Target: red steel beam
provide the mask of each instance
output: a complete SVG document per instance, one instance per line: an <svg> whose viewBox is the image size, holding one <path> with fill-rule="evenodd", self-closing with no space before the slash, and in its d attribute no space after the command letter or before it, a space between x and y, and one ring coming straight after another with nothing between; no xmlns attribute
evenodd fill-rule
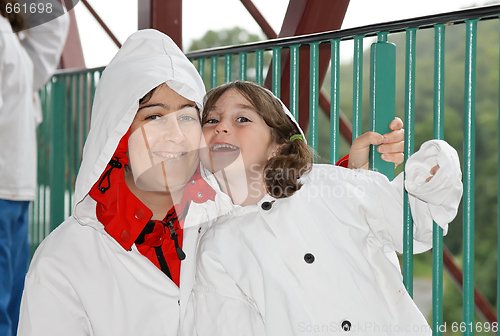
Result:
<svg viewBox="0 0 500 336"><path fill-rule="evenodd" d="M182 49L182 0L138 0L138 21L139 29L154 28L170 36L175 43Z"/></svg>
<svg viewBox="0 0 500 336"><path fill-rule="evenodd" d="M497 318L493 308L485 297L479 292L477 288L474 288L474 299L475 305L478 310L489 323L498 323ZM451 254L448 249L444 248L443 251L443 263L445 267L451 276L453 280L457 283L461 290L463 288L463 274L459 267L455 263Z"/></svg>
<svg viewBox="0 0 500 336"><path fill-rule="evenodd" d="M87 0L81 0L81 1L87 9L106 33L108 35L118 48L121 48L121 44L117 38L93 8L88 2Z"/></svg>
<svg viewBox="0 0 500 336"><path fill-rule="evenodd" d="M68 35L61 57L59 66L64 69L67 68L78 68L82 69L86 67L83 52L81 41L80 39L76 20L74 10L70 10L68 13L70 20Z"/></svg>
<svg viewBox="0 0 500 336"><path fill-rule="evenodd" d="M261 28L268 39L273 39L277 37L277 34L273 29L265 18L253 3L251 0L240 0L243 5Z"/></svg>
<svg viewBox="0 0 500 336"><path fill-rule="evenodd" d="M295 0L290 0L279 37L284 37L308 34L325 31L340 29L350 0L317 0L313 1ZM309 111L309 47L301 47L300 51L299 82L299 111ZM288 49L282 52L281 66L281 97L285 104L289 105L290 93L290 63ZM321 87L329 65L330 55L330 48L326 45L320 46L319 83ZM352 129L350 124L345 116L341 116L340 121L340 130L343 137L350 143L352 136ZM320 106L329 117L330 103L324 95L320 94ZM299 113L299 123L303 129L307 129L309 122L309 113ZM266 87L271 87L271 68L265 82Z"/></svg>

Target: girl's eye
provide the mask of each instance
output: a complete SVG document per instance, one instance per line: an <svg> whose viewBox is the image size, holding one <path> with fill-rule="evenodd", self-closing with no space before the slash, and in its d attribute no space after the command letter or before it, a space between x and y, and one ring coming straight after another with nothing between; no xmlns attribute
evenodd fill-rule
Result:
<svg viewBox="0 0 500 336"><path fill-rule="evenodd" d="M213 118L209 119L208 118L205 122L205 124L214 124L218 123L218 120Z"/></svg>
<svg viewBox="0 0 500 336"><path fill-rule="evenodd" d="M245 117L239 117L235 119L237 120L236 121L240 123L250 122L252 121Z"/></svg>

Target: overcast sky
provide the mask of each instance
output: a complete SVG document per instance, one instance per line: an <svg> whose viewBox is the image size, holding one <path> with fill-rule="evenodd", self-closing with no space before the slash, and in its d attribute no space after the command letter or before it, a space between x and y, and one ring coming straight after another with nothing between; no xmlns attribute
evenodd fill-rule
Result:
<svg viewBox="0 0 500 336"><path fill-rule="evenodd" d="M343 28L350 28L370 24L457 10L469 7L474 7L492 3L490 0L351 0L344 21ZM183 44L186 49L192 40L199 38L208 30L217 30L239 26L251 32L260 33L259 27L248 13L239 0L183 0ZM107 64L116 52L117 48L103 32L83 4L79 3L75 8L87 67L93 67ZM137 30L137 0L88 0L122 43L132 33ZM288 4L288 0L255 0L253 1L276 32L279 32ZM492 2L500 4L500 0Z"/></svg>

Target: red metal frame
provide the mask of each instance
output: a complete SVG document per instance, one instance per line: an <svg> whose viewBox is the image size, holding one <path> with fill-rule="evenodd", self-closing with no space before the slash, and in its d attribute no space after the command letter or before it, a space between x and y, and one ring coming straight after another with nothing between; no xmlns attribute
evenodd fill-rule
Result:
<svg viewBox="0 0 500 336"><path fill-rule="evenodd" d="M139 29L152 28L159 30L170 36L175 43L182 49L182 0L138 0L138 21Z"/></svg>

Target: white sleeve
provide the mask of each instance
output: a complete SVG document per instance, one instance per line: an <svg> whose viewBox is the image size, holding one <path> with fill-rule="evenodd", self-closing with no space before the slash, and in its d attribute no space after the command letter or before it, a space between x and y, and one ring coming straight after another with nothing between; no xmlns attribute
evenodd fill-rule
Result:
<svg viewBox="0 0 500 336"><path fill-rule="evenodd" d="M36 336L40 335L63 336L71 335L74 336L88 336L92 335L89 322L84 309L76 293L69 283L65 281L66 277L53 269L49 269L41 274L36 272L32 273L28 273L26 280L21 304L18 331L17 336Z"/></svg>
<svg viewBox="0 0 500 336"><path fill-rule="evenodd" d="M246 296L217 259L216 255L202 248L199 251L196 278L191 300L188 304L187 314L195 314L187 320L194 321L194 330L185 331L193 326L186 325L183 336L255 336L264 336L265 332L263 320L253 300Z"/></svg>
<svg viewBox="0 0 500 336"><path fill-rule="evenodd" d="M33 63L34 72L33 77L33 88L35 92L42 88L42 87L53 74L59 63L60 58L67 36L69 28L69 14L65 13L55 19L35 27L29 29L25 31L25 35L21 42Z"/></svg>
<svg viewBox="0 0 500 336"><path fill-rule="evenodd" d="M5 52L5 42L3 38L1 36L0 39L0 109L2 108L3 104L3 96L4 92L3 88L4 82L3 84L4 79L5 78L1 75L4 74L4 64L2 60L6 59L5 58L4 56Z"/></svg>
<svg viewBox="0 0 500 336"><path fill-rule="evenodd" d="M417 153L409 159L406 165L406 188L408 192L410 206L414 223L414 253L420 253L432 248L433 221L443 228L443 234L447 233L448 225L456 216L462 194L462 188L460 166L456 151L444 141L431 140L425 143ZM400 253L403 251L403 211L402 206L403 174L399 175L390 183L385 176L378 174L373 174L373 182L365 179L366 197L363 205L366 211L366 218L374 235L387 247ZM424 181L430 176L430 169L438 163L440 168L434 177L428 182Z"/></svg>

